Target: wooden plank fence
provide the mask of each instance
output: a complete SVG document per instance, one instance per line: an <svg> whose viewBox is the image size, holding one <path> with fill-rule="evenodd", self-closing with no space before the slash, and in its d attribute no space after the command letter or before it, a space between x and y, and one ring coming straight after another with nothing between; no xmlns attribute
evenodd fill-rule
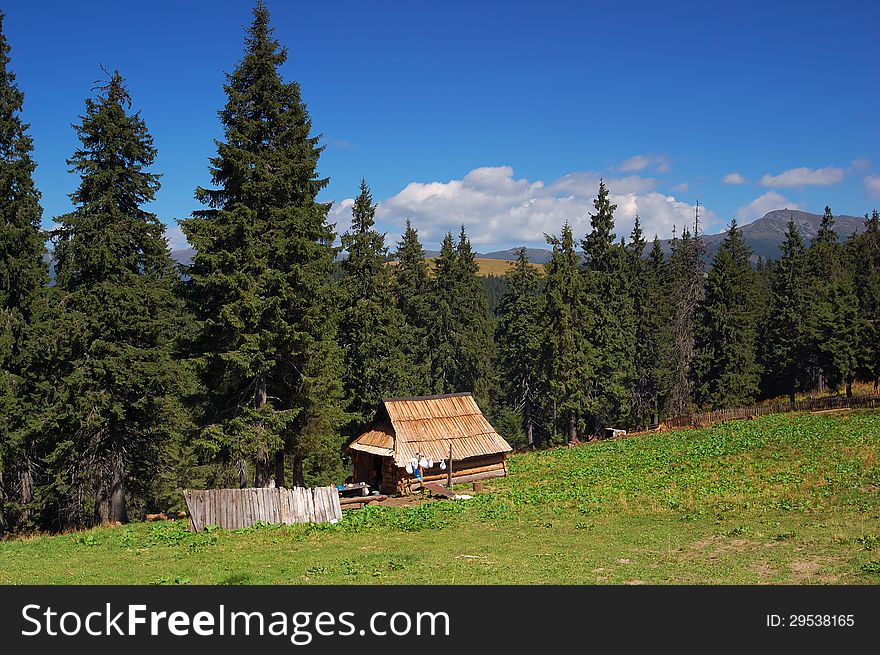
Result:
<svg viewBox="0 0 880 655"><path fill-rule="evenodd" d="M337 489L333 486L315 488L264 488L185 490L184 495L190 519L190 530L196 532L204 530L205 526L214 525L227 529L236 529L253 526L259 521L275 524L314 523L329 522L334 523L343 517Z"/></svg>
<svg viewBox="0 0 880 655"><path fill-rule="evenodd" d="M839 409L880 408L880 395L866 395L849 397L842 396L806 399L789 403L778 403L726 409L669 418L663 422L668 428L697 427L705 427L719 422L736 419L744 419L772 414L792 412L832 410Z"/></svg>

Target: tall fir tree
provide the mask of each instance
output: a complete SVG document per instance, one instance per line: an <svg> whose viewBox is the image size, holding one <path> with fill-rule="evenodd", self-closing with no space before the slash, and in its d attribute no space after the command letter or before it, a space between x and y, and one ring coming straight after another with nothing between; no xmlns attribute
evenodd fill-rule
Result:
<svg viewBox="0 0 880 655"><path fill-rule="evenodd" d="M631 284L631 286L639 279L645 263L644 252L647 242L642 229L640 216L636 212L633 228L630 234L629 242L625 244L625 250L628 256L628 262Z"/></svg>
<svg viewBox="0 0 880 655"><path fill-rule="evenodd" d="M432 311L430 294L431 284L424 250L419 240L417 231L407 218L405 230L398 244L395 256L398 263L393 267L394 279L394 289L397 305L403 317L403 322L400 346L412 375L407 393L418 396L432 393L433 389L431 382L431 354L428 343L428 337Z"/></svg>
<svg viewBox="0 0 880 655"><path fill-rule="evenodd" d="M445 236L436 264L436 275L432 282L432 314L428 340L432 356L432 376L437 393L470 391L482 408L488 407L492 385L493 328L485 290L479 275L479 268L463 225L457 243L450 232Z"/></svg>
<svg viewBox="0 0 880 655"><path fill-rule="evenodd" d="M672 348L672 330L670 324L671 309L667 281L667 270L668 264L659 238L656 234L649 257L650 262L644 284L649 288L646 297L647 310L637 336L640 340L643 336L648 344L646 362L649 367L647 387L654 412L654 418L659 424L668 409L671 384L671 370L670 363Z"/></svg>
<svg viewBox="0 0 880 655"><path fill-rule="evenodd" d="M35 453L31 444L23 435L23 416L29 412L22 403L24 379L26 375L25 354L28 331L39 321L45 302L45 288L48 281L41 225L40 195L35 186L33 176L36 166L32 158L33 144L28 132L29 127L22 119L24 96L17 86L14 73L10 67L10 50L3 28L4 14L0 11L0 538L7 528L7 522L14 528L18 518L17 512L10 512L10 503L25 508L30 505Z"/></svg>
<svg viewBox="0 0 880 655"><path fill-rule="evenodd" d="M808 276L808 299L809 303L807 327L808 359L811 367L812 385L822 392L828 387L836 389L845 384L847 395L851 395L857 364L857 357L859 313L853 273L847 263L843 247L834 229L834 218L829 207L826 207L817 236L811 244L806 257Z"/></svg>
<svg viewBox="0 0 880 655"><path fill-rule="evenodd" d="M427 348L430 353L430 377L432 393L448 393L462 390L456 388L455 374L457 346L459 338L453 316L453 297L456 282L456 261L457 255L453 236L451 232L446 232L438 256L434 261L435 273L430 285L430 304L431 308L428 331L426 337Z"/></svg>
<svg viewBox="0 0 880 655"><path fill-rule="evenodd" d="M526 446L535 445L535 412L539 403L540 373L538 366L543 338L541 320L544 302L541 276L534 266L530 264L526 249L521 247L517 252L517 259L504 276L509 290L502 298L496 311L497 319L495 337L502 395L507 406L518 413L525 435Z"/></svg>
<svg viewBox="0 0 880 655"><path fill-rule="evenodd" d="M384 242L384 235L374 229L376 208L366 182L362 180L359 194L353 205L351 229L341 236L342 246L348 256L342 261L342 312L339 330L339 338L343 354L343 380L353 422L351 426L355 431L364 425L383 397L402 395L411 385L412 374L400 348L403 318L394 297L392 272L387 264L387 249Z"/></svg>
<svg viewBox="0 0 880 655"><path fill-rule="evenodd" d="M630 284L632 280L632 263L623 246L615 242L613 214L617 207L609 201L609 191L602 180L594 204L596 213L591 215L591 230L582 243L584 251L584 275L585 301L581 310L590 315L582 319L584 323L593 323L593 329L584 333L584 338L589 341L595 354L596 362L590 387L595 409L587 414L588 422L587 429L596 434L605 426L628 425L635 354L635 322Z"/></svg>
<svg viewBox="0 0 880 655"><path fill-rule="evenodd" d="M794 220L789 218L785 240L780 246L781 256L772 268L770 309L761 349L763 366L770 378L770 389L782 391L788 395L790 402L794 403L796 391L803 388L806 382L807 327L807 276L804 244Z"/></svg>
<svg viewBox="0 0 880 655"><path fill-rule="evenodd" d="M128 112L132 101L117 70L93 98L87 99L85 112L75 129L82 144L67 162L80 177L79 188L70 195L75 211L56 218L56 294L52 314L34 347L34 361L41 364L43 389L49 389L42 412L42 429L54 437L44 462L48 477L44 498L44 510L55 527L107 521L128 521L130 504L143 512L150 504L163 451L179 439L184 419L179 402L185 376L174 358L175 338L180 329L181 306L174 293L176 277L164 236L164 225L142 206L153 200L159 187L159 175L149 172L157 153L141 114ZM86 503L94 498L93 515Z"/></svg>
<svg viewBox="0 0 880 655"><path fill-rule="evenodd" d="M643 257L645 242L637 216L628 248L631 260L631 290L635 327L634 369L630 409L630 424L635 427L645 427L659 420L668 390L669 310L668 301L663 284L664 278L665 259L659 238L655 235L648 258Z"/></svg>
<svg viewBox="0 0 880 655"><path fill-rule="evenodd" d="M875 209L870 216L865 215L865 230L849 242L849 265L854 274L859 318L857 369L861 377L872 382L875 394L880 386L880 212Z"/></svg>
<svg viewBox="0 0 880 655"><path fill-rule="evenodd" d="M757 336L756 314L757 279L750 262L751 251L735 221L732 219L725 237L715 255L707 278L705 294L697 313L694 364L694 396L696 404L711 409L718 409L752 404L757 397L760 383L760 369L756 358Z"/></svg>
<svg viewBox="0 0 880 655"><path fill-rule="evenodd" d="M465 389L472 388L476 401L483 407L488 408L491 396L496 386L496 375L493 367L494 351L494 322L489 310L488 298L478 264L464 225L462 225L459 234L455 264L456 276L455 293L452 304L456 320L463 337L459 354L459 386Z"/></svg>
<svg viewBox="0 0 880 655"><path fill-rule="evenodd" d="M244 56L224 86L228 102L219 113L225 138L217 143L217 156L210 159L213 189L197 188L197 198L209 207L179 222L196 253L189 272L188 296L197 318L198 334L193 343L194 360L203 385L201 445L213 457L237 466L239 485L268 486L273 462L276 485L287 483L286 463L292 457L293 484L302 485L308 470L325 477L340 470L339 428L346 418L342 407L341 358L337 342L338 292L329 281L335 258L334 230L327 220L328 204L317 202L317 195L328 183L316 173L321 147L296 82L285 83L278 72L287 59L287 52L274 37L268 10L261 0L253 9L253 20L246 32ZM253 478L248 474L248 461L255 463Z"/></svg>
<svg viewBox="0 0 880 655"><path fill-rule="evenodd" d="M596 326L591 314L584 313L585 297L584 280L580 270L580 258L575 250L571 226L566 221L559 237L547 235L547 241L552 247L551 260L545 265L546 273L545 304L541 323L544 329L544 338L541 350L541 368L549 410L552 415L550 436L562 435L569 443L578 441L578 426L582 412L594 412L599 408L595 398L589 391L590 382L594 379L596 359L591 343L583 338Z"/></svg>
<svg viewBox="0 0 880 655"><path fill-rule="evenodd" d="M763 345L766 339L768 328L772 295L772 272L775 266L774 260L758 254L755 265L755 286L756 298L755 302L756 312L755 316L757 345L756 350L756 358L762 374L759 385L759 397L767 397L770 393L770 376L764 367Z"/></svg>

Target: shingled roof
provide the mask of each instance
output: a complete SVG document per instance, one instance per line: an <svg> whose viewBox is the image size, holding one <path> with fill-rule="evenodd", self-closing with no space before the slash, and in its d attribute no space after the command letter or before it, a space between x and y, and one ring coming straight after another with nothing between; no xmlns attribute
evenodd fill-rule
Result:
<svg viewBox="0 0 880 655"><path fill-rule="evenodd" d="M470 393L457 393L424 397L383 399L381 407L365 432L352 442L348 448L382 456L392 456L397 467L402 467L419 453L438 461L448 457L451 443L454 460L512 451L511 446L499 435L485 418Z"/></svg>

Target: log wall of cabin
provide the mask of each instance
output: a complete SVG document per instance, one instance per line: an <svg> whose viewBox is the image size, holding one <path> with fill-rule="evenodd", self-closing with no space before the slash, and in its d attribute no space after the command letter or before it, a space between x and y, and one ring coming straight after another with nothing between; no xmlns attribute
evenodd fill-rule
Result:
<svg viewBox="0 0 880 655"><path fill-rule="evenodd" d="M491 477L507 476L506 453L498 453L492 455L482 456L458 460L453 459L452 466L453 483L463 483ZM396 468L395 488L390 493L406 494L420 487L419 479L406 472L405 468ZM423 481L428 482L439 482L445 484L448 479L449 470L440 470L439 464L435 462L435 466L429 469L423 469Z"/></svg>

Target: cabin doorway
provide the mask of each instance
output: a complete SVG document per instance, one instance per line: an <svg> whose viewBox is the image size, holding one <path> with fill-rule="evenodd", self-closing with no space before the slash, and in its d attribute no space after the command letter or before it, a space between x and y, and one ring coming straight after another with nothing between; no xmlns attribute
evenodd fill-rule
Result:
<svg viewBox="0 0 880 655"><path fill-rule="evenodd" d="M383 458L378 455L356 451L354 478L354 482L363 482L367 483L372 491L379 490L382 484Z"/></svg>

